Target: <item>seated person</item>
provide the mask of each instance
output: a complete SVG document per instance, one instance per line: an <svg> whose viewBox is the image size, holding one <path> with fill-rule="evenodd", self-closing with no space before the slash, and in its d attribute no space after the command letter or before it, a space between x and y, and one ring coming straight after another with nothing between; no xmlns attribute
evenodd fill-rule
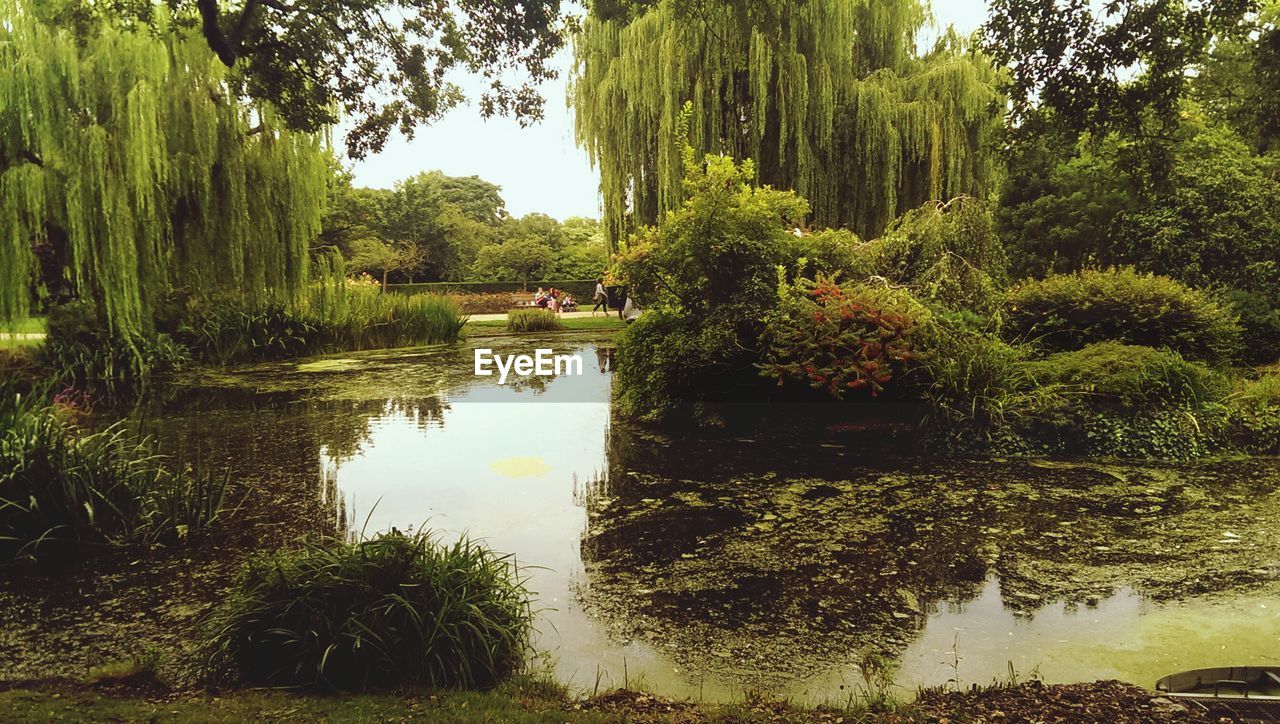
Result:
<svg viewBox="0 0 1280 724"><path fill-rule="evenodd" d="M577 307L577 304L570 295L566 292L561 301L561 307L562 311L575 311Z"/></svg>

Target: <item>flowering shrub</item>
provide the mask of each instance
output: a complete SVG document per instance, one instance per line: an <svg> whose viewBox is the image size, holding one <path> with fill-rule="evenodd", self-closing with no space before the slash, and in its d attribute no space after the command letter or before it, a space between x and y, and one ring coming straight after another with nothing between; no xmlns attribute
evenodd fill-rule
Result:
<svg viewBox="0 0 1280 724"><path fill-rule="evenodd" d="M918 356L911 339L926 311L908 293L887 287L859 284L838 285L829 278L821 277L816 281L801 280L798 286L784 286L780 293L779 307L766 320L768 348L764 361L759 367L762 375L775 379L780 387L789 380L800 381L837 399L852 391L865 391L875 397Z"/></svg>

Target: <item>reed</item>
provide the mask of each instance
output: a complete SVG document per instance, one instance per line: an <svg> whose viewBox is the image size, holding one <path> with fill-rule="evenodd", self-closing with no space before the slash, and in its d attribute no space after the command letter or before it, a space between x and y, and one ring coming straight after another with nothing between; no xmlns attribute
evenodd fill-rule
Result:
<svg viewBox="0 0 1280 724"><path fill-rule="evenodd" d="M88 547L178 539L214 523L222 510L229 478L183 465L172 465L156 451L150 439L135 435L120 423L97 433L83 433L55 406L44 406L36 398L5 391L0 402L0 513L0 562L18 559L41 560L79 557Z"/></svg>

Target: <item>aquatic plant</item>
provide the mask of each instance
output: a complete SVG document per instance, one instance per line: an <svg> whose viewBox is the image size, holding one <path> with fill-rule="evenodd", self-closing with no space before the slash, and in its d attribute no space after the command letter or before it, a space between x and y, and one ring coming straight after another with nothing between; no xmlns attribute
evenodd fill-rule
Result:
<svg viewBox="0 0 1280 724"><path fill-rule="evenodd" d="M563 326L555 313L545 309L520 309L508 311L507 316L507 327L508 331L519 333L528 332L556 330L563 329Z"/></svg>
<svg viewBox="0 0 1280 724"><path fill-rule="evenodd" d="M334 540L300 549L256 556L246 564L237 588L212 617L204 633L203 657L206 674L214 681L260 686L299 686L330 690L364 690L416 685L473 688L493 685L521 668L528 650L532 619L529 595L512 559L465 538L446 546L424 531L409 536L394 530L357 542Z"/></svg>
<svg viewBox="0 0 1280 724"><path fill-rule="evenodd" d="M215 522L222 511L230 477L171 463L157 453L150 440L133 434L120 423L97 433L83 433L68 420L65 404L45 406L32 397L5 390L0 398L0 514L0 562L17 558L40 559L78 556L86 546L180 539Z"/></svg>

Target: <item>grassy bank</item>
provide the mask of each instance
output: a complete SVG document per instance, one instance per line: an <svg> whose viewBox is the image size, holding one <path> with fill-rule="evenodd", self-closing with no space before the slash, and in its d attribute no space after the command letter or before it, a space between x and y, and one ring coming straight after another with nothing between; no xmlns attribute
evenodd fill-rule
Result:
<svg viewBox="0 0 1280 724"><path fill-rule="evenodd" d="M557 684L523 677L488 692L447 691L412 695L304 695L275 691L247 691L224 695L170 695L157 690L146 694L111 689L110 682L93 685L46 682L38 687L0 691L0 705L14 721L172 721L176 722L307 721L605 722L882 722L889 724L932 721L1002 721L1007 720L1149 722L1210 722L1211 717L1158 699L1154 692L1114 681L1048 686L1033 682L1016 686L998 686L965 693L926 692L914 703L889 711L808 708L754 697L735 704L711 704L675 701L639 692L621 690L587 698L575 698Z"/></svg>

